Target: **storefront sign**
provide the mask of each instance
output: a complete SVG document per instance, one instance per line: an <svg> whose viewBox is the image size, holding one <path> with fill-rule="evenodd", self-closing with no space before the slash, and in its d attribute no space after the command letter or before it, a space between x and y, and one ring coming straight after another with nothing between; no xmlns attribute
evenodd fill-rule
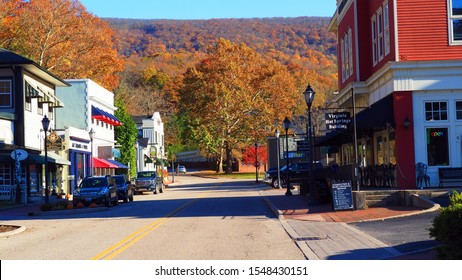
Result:
<svg viewBox="0 0 462 280"><path fill-rule="evenodd" d="M338 183L333 183L332 186L333 205L333 209L334 211L341 210L352 210L353 208L353 199L351 186L351 182L342 182Z"/></svg>
<svg viewBox="0 0 462 280"><path fill-rule="evenodd" d="M338 113L326 113L325 115L326 129L330 130L334 130L347 129L351 122L352 121L349 112L342 112Z"/></svg>

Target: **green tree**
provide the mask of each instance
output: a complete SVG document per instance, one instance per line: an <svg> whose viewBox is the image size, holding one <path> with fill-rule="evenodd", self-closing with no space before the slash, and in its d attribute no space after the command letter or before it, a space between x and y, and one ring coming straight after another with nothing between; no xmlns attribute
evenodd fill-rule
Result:
<svg viewBox="0 0 462 280"><path fill-rule="evenodd" d="M274 60L266 59L255 51L243 44L236 44L224 39L219 39L217 43L209 48L207 57L194 67L188 69L184 75L183 85L179 92L179 109L187 115L192 136L204 154L216 157L220 167L225 157L226 161L226 173L232 173L231 165L234 153L232 152L257 141L261 142L273 131L275 123L281 123L286 115L292 115L300 96L296 89L295 82L286 67Z"/></svg>
<svg viewBox="0 0 462 280"><path fill-rule="evenodd" d="M115 111L115 116L121 121L123 125L115 127L115 138L118 144L122 146L120 147L121 153L121 157L118 159L123 163L130 166L130 172L129 177L131 178L136 176L136 154L135 145L137 138L138 131L135 123L128 113L126 112L124 103L121 99L116 97L115 102L115 106L119 109Z"/></svg>

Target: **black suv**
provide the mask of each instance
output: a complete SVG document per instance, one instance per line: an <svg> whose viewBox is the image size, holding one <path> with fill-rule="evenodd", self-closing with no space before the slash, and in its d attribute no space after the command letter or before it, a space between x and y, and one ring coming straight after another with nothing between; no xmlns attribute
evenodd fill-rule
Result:
<svg viewBox="0 0 462 280"><path fill-rule="evenodd" d="M92 203L96 203L98 204L102 203L109 207L112 205L118 205L118 201L117 188L113 178L109 175L105 176L100 176L90 177L84 178L78 187L73 193L73 201L74 207L80 202L87 206Z"/></svg>
<svg viewBox="0 0 462 280"><path fill-rule="evenodd" d="M301 183L305 181L309 176L310 171L310 167L309 163L305 162L299 162L297 163L293 163L289 164L289 168L288 170L290 183ZM264 179L263 181L268 184L275 188L279 188L278 181L278 172L277 168L267 170L265 173ZM283 166L280 170L280 179L282 187L286 186L286 173L287 167ZM314 168L313 172L315 172L323 169L323 165L319 162L313 162Z"/></svg>
<svg viewBox="0 0 462 280"><path fill-rule="evenodd" d="M126 178L125 174L121 174L123 175L113 175L112 177L114 180L117 186L118 192L118 199L123 201L125 203L129 202L128 201L132 202L134 199L134 187L131 183L131 182L126 180Z"/></svg>
<svg viewBox="0 0 462 280"><path fill-rule="evenodd" d="M135 181L135 189L136 193L141 193L144 191L153 191L154 194L161 193L163 192L163 189L162 178L157 176L155 171L139 171L141 172L137 172L137 177Z"/></svg>

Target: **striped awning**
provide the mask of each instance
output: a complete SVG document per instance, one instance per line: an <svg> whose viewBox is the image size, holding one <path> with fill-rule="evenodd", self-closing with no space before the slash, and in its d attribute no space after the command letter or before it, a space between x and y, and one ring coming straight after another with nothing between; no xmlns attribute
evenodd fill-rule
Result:
<svg viewBox="0 0 462 280"><path fill-rule="evenodd" d="M39 92L43 93L43 96L38 99L38 102L41 103L49 103L51 104L55 103L55 97L53 95L42 90L41 88L37 87L37 88Z"/></svg>
<svg viewBox="0 0 462 280"><path fill-rule="evenodd" d="M122 124L120 120L118 119L113 115L97 107L93 106L92 107L92 118L96 119L114 126L121 126Z"/></svg>
<svg viewBox="0 0 462 280"><path fill-rule="evenodd" d="M51 108L62 108L64 107L64 103L61 101L55 96L54 99L56 100L51 104L50 105Z"/></svg>
<svg viewBox="0 0 462 280"><path fill-rule="evenodd" d="M39 98L44 97L44 94L36 89L31 85L27 82L25 82L25 93L26 97L31 98Z"/></svg>

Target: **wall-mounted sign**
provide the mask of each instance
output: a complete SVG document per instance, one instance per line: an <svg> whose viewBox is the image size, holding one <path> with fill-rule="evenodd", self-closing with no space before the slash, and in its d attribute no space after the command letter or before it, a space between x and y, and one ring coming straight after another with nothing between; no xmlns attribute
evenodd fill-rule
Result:
<svg viewBox="0 0 462 280"><path fill-rule="evenodd" d="M26 159L28 156L28 152L22 149L15 149L15 150L11 152L11 158L15 160L21 161Z"/></svg>
<svg viewBox="0 0 462 280"><path fill-rule="evenodd" d="M349 112L337 112L333 113L326 113L325 116L326 128L329 130L334 130L347 129L351 122L352 121Z"/></svg>

